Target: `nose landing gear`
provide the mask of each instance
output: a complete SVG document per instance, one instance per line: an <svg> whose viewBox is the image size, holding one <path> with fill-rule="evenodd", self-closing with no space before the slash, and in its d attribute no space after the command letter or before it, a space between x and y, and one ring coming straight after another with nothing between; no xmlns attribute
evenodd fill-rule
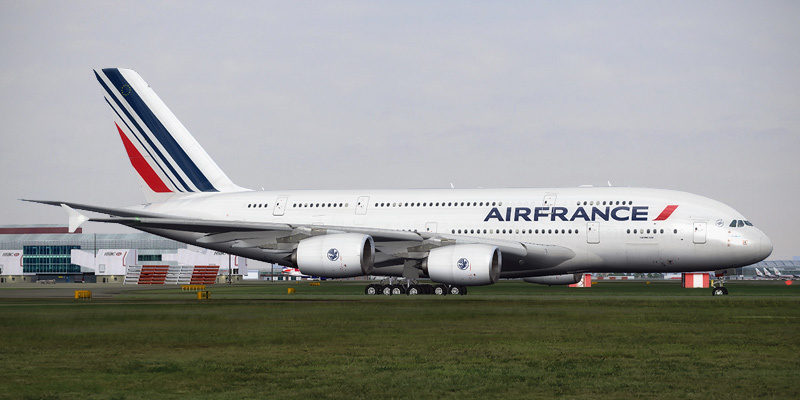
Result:
<svg viewBox="0 0 800 400"><path fill-rule="evenodd" d="M713 281L712 282L712 295L715 296L728 295L728 289L723 286L724 284L724 275L718 275L718 279Z"/></svg>

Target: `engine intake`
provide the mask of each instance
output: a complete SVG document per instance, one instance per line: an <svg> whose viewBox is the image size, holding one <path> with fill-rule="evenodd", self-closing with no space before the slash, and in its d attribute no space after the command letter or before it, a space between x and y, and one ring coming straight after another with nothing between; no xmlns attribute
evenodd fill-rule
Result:
<svg viewBox="0 0 800 400"><path fill-rule="evenodd" d="M470 244L468 245L453 245L432 249L422 264L422 269L433 281L453 285L463 285L474 286L494 284L498 281L502 262L500 250L495 246L479 244Z"/></svg>
<svg viewBox="0 0 800 400"><path fill-rule="evenodd" d="M346 234L330 234L313 237L300 241L292 258L302 274L330 278L356 277L371 274L374 265L375 249L373 238L368 235L353 233Z"/></svg>

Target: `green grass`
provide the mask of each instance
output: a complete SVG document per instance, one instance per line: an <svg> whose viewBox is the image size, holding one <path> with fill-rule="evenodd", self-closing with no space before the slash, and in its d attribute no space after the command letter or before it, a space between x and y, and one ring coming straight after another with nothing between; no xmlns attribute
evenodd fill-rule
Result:
<svg viewBox="0 0 800 400"><path fill-rule="evenodd" d="M469 296L366 297L361 284L323 282L318 288L305 283L211 286L211 300L196 300L195 294L174 289L129 292L111 299L79 302L71 299L0 299L0 397L65 399L70 398L131 399L150 398L602 398L800 398L800 285L786 286L781 282L730 283L731 296L711 297L710 290L682 289L678 283L600 283L589 289L542 286L513 282L471 289ZM294 295L285 294L288 287L297 288Z"/></svg>

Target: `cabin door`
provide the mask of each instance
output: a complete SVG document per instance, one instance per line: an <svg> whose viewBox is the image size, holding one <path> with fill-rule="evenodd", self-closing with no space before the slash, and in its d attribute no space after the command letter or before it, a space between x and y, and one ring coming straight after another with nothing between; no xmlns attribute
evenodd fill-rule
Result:
<svg viewBox="0 0 800 400"><path fill-rule="evenodd" d="M693 223L693 242L696 244L706 244L706 225L705 221L700 223Z"/></svg>
<svg viewBox="0 0 800 400"><path fill-rule="evenodd" d="M599 233L599 222L587 222L587 243L592 244L598 244L600 240Z"/></svg>
<svg viewBox="0 0 800 400"><path fill-rule="evenodd" d="M438 226L437 222L427 222L426 225L426 232L435 233L437 233Z"/></svg>
<svg viewBox="0 0 800 400"><path fill-rule="evenodd" d="M362 196L358 198L357 202L357 206L355 212L356 215L365 215L367 212L369 200L369 196Z"/></svg>
<svg viewBox="0 0 800 400"><path fill-rule="evenodd" d="M283 216L285 212L286 205L288 200L288 197L284 196L278 198L275 206L273 211L273 215L276 216Z"/></svg>

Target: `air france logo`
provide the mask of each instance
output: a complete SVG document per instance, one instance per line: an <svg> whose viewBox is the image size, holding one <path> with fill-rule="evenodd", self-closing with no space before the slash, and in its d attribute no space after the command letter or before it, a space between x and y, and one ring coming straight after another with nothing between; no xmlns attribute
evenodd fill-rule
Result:
<svg viewBox="0 0 800 400"><path fill-rule="evenodd" d="M327 253L327 258L331 261L336 261L338 260L340 255L338 250L335 248L331 248Z"/></svg>
<svg viewBox="0 0 800 400"><path fill-rule="evenodd" d="M649 206L620 206L618 207L578 207L571 211L565 207L506 207L503 213L496 207L491 209L485 218L484 222L495 220L500 222L521 221L533 222L544 221L574 221L578 220L587 221L648 221ZM669 205L652 221L663 221L670 217L679 205Z"/></svg>
<svg viewBox="0 0 800 400"><path fill-rule="evenodd" d="M457 263L457 267L461 270L466 270L470 267L470 263L468 259L464 258L460 258Z"/></svg>

